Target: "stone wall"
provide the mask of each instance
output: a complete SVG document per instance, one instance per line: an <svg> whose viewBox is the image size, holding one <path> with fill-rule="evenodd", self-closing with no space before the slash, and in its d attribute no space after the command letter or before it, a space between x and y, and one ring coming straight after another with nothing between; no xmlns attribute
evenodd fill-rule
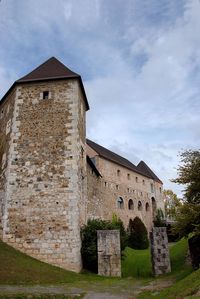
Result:
<svg viewBox="0 0 200 299"><path fill-rule="evenodd" d="M100 230L98 231L97 232L97 236L98 258L98 274L103 276L107 276L120 277L121 275L121 259L120 238L120 234L119 230Z"/></svg>
<svg viewBox="0 0 200 299"><path fill-rule="evenodd" d="M171 272L170 258L169 254L168 241L166 229L165 227L154 227L151 232L150 235L151 256L152 260L152 264L153 274L157 276L158 275L164 274L170 272Z"/></svg>
<svg viewBox="0 0 200 299"><path fill-rule="evenodd" d="M11 130L13 113L14 103L15 93L15 89L0 106L0 237L2 240L3 236L3 222L5 207L5 201L6 185L7 173L8 159L9 147L11 136Z"/></svg>
<svg viewBox="0 0 200 299"><path fill-rule="evenodd" d="M78 80L67 80L51 81L40 83L18 85L14 103L14 111L11 128L11 136L8 159L6 192L4 200L5 204L3 235L3 240L9 244L36 258L64 268L76 271L81 271L81 260L80 249L81 245L80 234L80 226L86 217L84 204L86 196L86 156L84 147L85 141L85 110L83 101L80 95ZM49 98L44 100L42 96L44 91L49 91Z"/></svg>
<svg viewBox="0 0 200 299"><path fill-rule="evenodd" d="M133 219L137 216L143 221L149 232L152 228L153 212L152 198L155 198L156 207L162 207L163 203L162 192L162 185L148 178L110 161L104 159L96 156L95 159L95 163L102 176L99 179L88 165L87 171L88 185L88 192L87 215L88 218L96 218L111 219L114 214L118 215L122 220L126 228L127 227L130 219ZM150 186L153 182L154 186L154 191L152 194ZM123 205L118 204L121 197L123 200ZM120 175L118 175L118 171L120 171Z"/></svg>

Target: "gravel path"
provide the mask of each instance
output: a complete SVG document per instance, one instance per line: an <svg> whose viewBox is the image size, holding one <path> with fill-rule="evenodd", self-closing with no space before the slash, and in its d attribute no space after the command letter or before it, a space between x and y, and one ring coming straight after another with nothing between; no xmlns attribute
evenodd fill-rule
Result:
<svg viewBox="0 0 200 299"><path fill-rule="evenodd" d="M49 295L67 295L72 297L79 296L85 294L84 299L132 299L136 298L136 295L143 291L158 291L164 288L169 287L173 282L169 280L157 280L149 283L148 285L134 284L130 282L130 288L125 288L119 283L117 287L112 286L105 288L99 285L91 284L93 285L85 285L85 287L75 288L67 284L59 285L50 285L46 286L36 285L32 286L12 285L0 285L0 294L3 295L21 294L42 295L42 294Z"/></svg>

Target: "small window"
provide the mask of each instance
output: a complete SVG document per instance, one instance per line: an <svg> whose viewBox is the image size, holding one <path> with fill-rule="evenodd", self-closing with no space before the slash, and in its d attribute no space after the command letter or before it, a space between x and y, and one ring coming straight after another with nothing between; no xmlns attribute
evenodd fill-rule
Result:
<svg viewBox="0 0 200 299"><path fill-rule="evenodd" d="M160 188L160 193L162 193L162 188L160 186L159 190Z"/></svg>
<svg viewBox="0 0 200 299"><path fill-rule="evenodd" d="M43 99L46 99L44 100L49 99L49 91L44 91L43 94Z"/></svg>
<svg viewBox="0 0 200 299"><path fill-rule="evenodd" d="M135 178L136 182L138 182L138 177Z"/></svg>
<svg viewBox="0 0 200 299"><path fill-rule="evenodd" d="M145 185L145 180L143 178L143 185Z"/></svg>
<svg viewBox="0 0 200 299"><path fill-rule="evenodd" d="M120 170L118 168L117 172L117 176L120 176Z"/></svg>
<svg viewBox="0 0 200 299"><path fill-rule="evenodd" d="M116 190L119 190L119 185L116 185Z"/></svg>
<svg viewBox="0 0 200 299"><path fill-rule="evenodd" d="M105 187L107 187L107 182L104 182Z"/></svg>
<svg viewBox="0 0 200 299"><path fill-rule="evenodd" d="M134 208L133 200L131 198L128 203L128 208L129 210L133 210Z"/></svg>
<svg viewBox="0 0 200 299"><path fill-rule="evenodd" d="M154 193L154 186L152 182L151 185L151 193Z"/></svg>
<svg viewBox="0 0 200 299"><path fill-rule="evenodd" d="M142 204L140 200L138 203L138 210L141 211L142 209Z"/></svg>
<svg viewBox="0 0 200 299"><path fill-rule="evenodd" d="M130 174L128 172L127 177L127 179L130 180Z"/></svg>
<svg viewBox="0 0 200 299"><path fill-rule="evenodd" d="M149 211L150 210L150 206L149 203L146 203L146 207L145 205L146 209L146 211Z"/></svg>
<svg viewBox="0 0 200 299"><path fill-rule="evenodd" d="M143 193L141 191L140 195L143 196Z"/></svg>
<svg viewBox="0 0 200 299"><path fill-rule="evenodd" d="M123 209L124 207L124 202L122 197L119 197L117 201L117 205L119 209Z"/></svg>
<svg viewBox="0 0 200 299"><path fill-rule="evenodd" d="M130 188L127 188L127 192L130 193Z"/></svg>

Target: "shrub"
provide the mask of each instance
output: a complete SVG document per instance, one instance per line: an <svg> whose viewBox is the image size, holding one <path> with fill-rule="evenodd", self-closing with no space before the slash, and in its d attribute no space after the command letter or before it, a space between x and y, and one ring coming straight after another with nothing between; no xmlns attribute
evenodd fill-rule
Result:
<svg viewBox="0 0 200 299"><path fill-rule="evenodd" d="M156 211L156 215L154 220L153 222L155 227L165 227L166 225L164 218L164 214L162 210L163 209L157 209Z"/></svg>
<svg viewBox="0 0 200 299"><path fill-rule="evenodd" d="M132 220L130 218L128 230L129 232L128 242L128 246L134 249L144 249L148 248L149 245L148 236L147 230L145 226L138 216L134 218L136 219Z"/></svg>
<svg viewBox="0 0 200 299"><path fill-rule="evenodd" d="M81 230L82 246L81 251L83 264L83 268L91 271L97 273L98 269L97 243L97 230L102 230L119 229L120 231L120 235L121 247L122 251L126 246L125 242L127 238L126 237L126 233L123 224L121 220L115 216L114 215L112 221L107 221L99 219L89 220L88 219L87 225L84 226Z"/></svg>

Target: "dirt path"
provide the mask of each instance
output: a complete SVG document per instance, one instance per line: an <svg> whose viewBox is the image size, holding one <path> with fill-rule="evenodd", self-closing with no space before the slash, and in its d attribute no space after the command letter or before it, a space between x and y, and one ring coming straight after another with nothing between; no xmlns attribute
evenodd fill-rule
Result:
<svg viewBox="0 0 200 299"><path fill-rule="evenodd" d="M20 285L0 285L0 294L3 295L21 294L34 295L43 295L41 294L50 295L64 295L74 297L84 296L82 297L85 299L132 299L136 298L139 293L143 291L158 291L171 285L172 285L172 281L168 280L155 280L145 285L140 282L134 282L130 280L130 284L121 280L118 284L114 285L106 286L101 284L95 283L89 285L83 282L82 286L80 282L80 287L75 288L67 284L42 286L43 285L26 286Z"/></svg>

